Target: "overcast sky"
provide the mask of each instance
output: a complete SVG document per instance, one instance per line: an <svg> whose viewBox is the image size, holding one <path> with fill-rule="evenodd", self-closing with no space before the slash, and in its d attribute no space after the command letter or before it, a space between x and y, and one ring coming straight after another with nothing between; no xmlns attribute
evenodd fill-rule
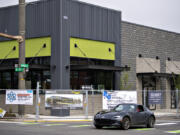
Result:
<svg viewBox="0 0 180 135"><path fill-rule="evenodd" d="M180 0L79 0L85 2L94 4L110 8L122 11L122 20L127 21L134 23L135 23L148 26L166 30L174 32L180 33ZM14 4L18 4L18 0L0 0L0 6L6 6ZM34 0L26 0L27 2L32 1L36 1Z"/></svg>

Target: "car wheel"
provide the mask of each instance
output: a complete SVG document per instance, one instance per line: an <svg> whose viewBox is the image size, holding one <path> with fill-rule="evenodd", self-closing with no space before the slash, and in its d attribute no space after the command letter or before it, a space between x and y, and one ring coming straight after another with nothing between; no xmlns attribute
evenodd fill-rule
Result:
<svg viewBox="0 0 180 135"><path fill-rule="evenodd" d="M103 126L95 125L94 125L96 129L101 129L102 127Z"/></svg>
<svg viewBox="0 0 180 135"><path fill-rule="evenodd" d="M155 124L155 120L153 116L150 116L148 120L147 127L149 128L153 128Z"/></svg>
<svg viewBox="0 0 180 135"><path fill-rule="evenodd" d="M127 117L125 117L122 122L122 129L127 130L129 129L130 125L130 119Z"/></svg>

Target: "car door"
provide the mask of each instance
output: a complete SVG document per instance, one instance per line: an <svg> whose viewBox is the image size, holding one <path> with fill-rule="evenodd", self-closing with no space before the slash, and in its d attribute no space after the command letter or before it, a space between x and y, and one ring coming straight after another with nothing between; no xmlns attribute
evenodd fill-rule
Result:
<svg viewBox="0 0 180 135"><path fill-rule="evenodd" d="M134 114L135 120L135 125L140 125L145 123L146 121L146 113L143 106L141 105L137 105L135 115Z"/></svg>
<svg viewBox="0 0 180 135"><path fill-rule="evenodd" d="M134 125L135 125L136 121L136 115L135 117L136 113L136 105L131 105L130 104L128 113L131 119L131 124Z"/></svg>

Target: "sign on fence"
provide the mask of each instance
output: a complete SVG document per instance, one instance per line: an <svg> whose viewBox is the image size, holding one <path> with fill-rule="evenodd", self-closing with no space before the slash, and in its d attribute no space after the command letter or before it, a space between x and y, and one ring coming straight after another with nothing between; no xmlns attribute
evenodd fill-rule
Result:
<svg viewBox="0 0 180 135"><path fill-rule="evenodd" d="M1 108L0 109L0 118L3 118L6 112L6 111Z"/></svg>
<svg viewBox="0 0 180 135"><path fill-rule="evenodd" d="M51 107L52 108L61 108L59 109L66 108L75 109L79 109L83 108L83 95L81 94L52 94L52 93L47 91L45 97L45 107L47 108Z"/></svg>
<svg viewBox="0 0 180 135"><path fill-rule="evenodd" d="M6 90L6 104L12 104L27 105L33 105L33 90Z"/></svg>
<svg viewBox="0 0 180 135"><path fill-rule="evenodd" d="M103 94L103 109L111 109L115 107L117 105L123 103L137 103L137 92L135 91L113 91L115 92L104 91Z"/></svg>
<svg viewBox="0 0 180 135"><path fill-rule="evenodd" d="M162 91L158 91L152 90L153 91L148 91L148 104L162 104L163 102L163 98Z"/></svg>

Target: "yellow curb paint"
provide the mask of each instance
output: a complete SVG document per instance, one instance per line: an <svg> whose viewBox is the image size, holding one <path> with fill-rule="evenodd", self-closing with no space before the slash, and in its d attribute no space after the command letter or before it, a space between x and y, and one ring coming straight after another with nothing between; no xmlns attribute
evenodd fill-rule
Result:
<svg viewBox="0 0 180 135"><path fill-rule="evenodd" d="M24 122L92 122L92 120L36 120L38 121L34 120L24 120Z"/></svg>
<svg viewBox="0 0 180 135"><path fill-rule="evenodd" d="M36 123L28 122L24 122L26 123L21 123L19 124L28 125L34 125L39 124L41 123Z"/></svg>
<svg viewBox="0 0 180 135"><path fill-rule="evenodd" d="M74 126L69 126L72 127L90 127L92 125L76 125Z"/></svg>
<svg viewBox="0 0 180 135"><path fill-rule="evenodd" d="M58 126L65 125L67 124L46 124L43 126Z"/></svg>

